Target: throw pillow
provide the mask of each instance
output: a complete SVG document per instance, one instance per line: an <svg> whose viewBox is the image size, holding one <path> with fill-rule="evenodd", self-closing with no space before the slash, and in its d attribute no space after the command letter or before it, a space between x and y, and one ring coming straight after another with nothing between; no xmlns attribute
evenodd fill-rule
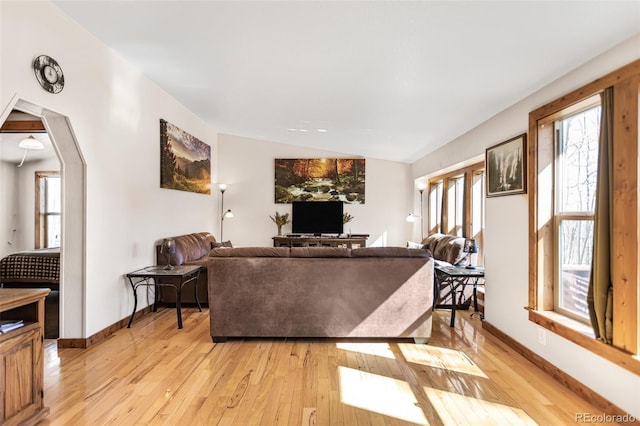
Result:
<svg viewBox="0 0 640 426"><path fill-rule="evenodd" d="M424 245L423 244L411 241L407 241L407 246L405 247L412 249L423 249L424 247Z"/></svg>
<svg viewBox="0 0 640 426"><path fill-rule="evenodd" d="M229 241L219 242L213 242L211 243L211 247L212 249L219 248L231 248L233 247L232 243L228 240Z"/></svg>

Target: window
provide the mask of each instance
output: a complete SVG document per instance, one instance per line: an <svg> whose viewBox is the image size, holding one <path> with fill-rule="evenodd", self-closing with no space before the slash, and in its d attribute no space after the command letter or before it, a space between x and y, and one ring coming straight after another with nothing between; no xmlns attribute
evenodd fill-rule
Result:
<svg viewBox="0 0 640 426"><path fill-rule="evenodd" d="M472 178L471 218L471 238L476 239L479 245L483 240L483 232L485 225L485 176L484 169L473 171ZM479 247L480 251L483 247Z"/></svg>
<svg viewBox="0 0 640 426"><path fill-rule="evenodd" d="M35 203L35 248L41 248L60 247L61 227L61 181L59 172L36 172Z"/></svg>
<svg viewBox="0 0 640 426"><path fill-rule="evenodd" d="M640 221L638 202L640 174L638 136L639 127L640 61L635 61L531 112L529 116L529 150L528 173L529 195L529 320L636 374L640 374L640 360L632 355L640 354L640 311L638 307L640 297L640 256L638 240ZM597 142L601 115L600 94L610 86L613 91L612 123L613 147L609 161L613 166L609 171L611 191L610 271L612 287L612 346L596 340L588 318L586 299L593 249L594 206L598 158Z"/></svg>
<svg viewBox="0 0 640 426"><path fill-rule="evenodd" d="M587 295L593 248L593 229L598 157L598 142L600 127L600 117L601 107L598 105L560 119L555 122L556 147L555 176L554 191L556 195L554 222L555 226L556 266L554 276L554 310L575 319L588 323L589 315L587 304Z"/></svg>
<svg viewBox="0 0 640 426"><path fill-rule="evenodd" d="M429 226L428 230L428 234L438 233L441 232L442 204L442 199L443 183L440 179L439 181L431 181L429 185L429 194L428 203L429 207L428 222Z"/></svg>
<svg viewBox="0 0 640 426"><path fill-rule="evenodd" d="M447 178L448 193L447 208L447 224L446 233L452 235L463 236L463 232L464 220L463 216L464 204L464 191L465 187L464 182L464 175Z"/></svg>
<svg viewBox="0 0 640 426"><path fill-rule="evenodd" d="M479 247L478 264L482 264L482 241L484 225L484 162L467 167L458 169L448 173L433 177L428 180L429 195L427 200L428 204L428 216L427 221L429 234L438 233L443 233L476 239Z"/></svg>

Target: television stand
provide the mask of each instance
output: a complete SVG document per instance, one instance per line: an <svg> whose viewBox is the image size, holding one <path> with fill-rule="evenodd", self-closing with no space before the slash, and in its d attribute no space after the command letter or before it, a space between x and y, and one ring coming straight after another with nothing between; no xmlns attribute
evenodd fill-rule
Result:
<svg viewBox="0 0 640 426"><path fill-rule="evenodd" d="M279 236L273 237L273 243L274 247L339 247L354 248L365 247L368 234L360 234L356 235L346 236L342 237L338 236L333 237L329 236L307 236L303 235L294 237L290 236Z"/></svg>

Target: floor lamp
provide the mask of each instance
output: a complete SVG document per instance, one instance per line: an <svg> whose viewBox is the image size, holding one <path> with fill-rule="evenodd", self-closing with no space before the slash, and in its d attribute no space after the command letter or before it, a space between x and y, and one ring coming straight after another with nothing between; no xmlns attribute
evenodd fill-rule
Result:
<svg viewBox="0 0 640 426"><path fill-rule="evenodd" d="M417 220L415 219L420 219L421 235L421 241L424 240L423 226L422 220L423 220L422 216L416 215L412 213L408 213L410 214L406 217L406 221L412 223L413 223Z"/></svg>
<svg viewBox="0 0 640 426"><path fill-rule="evenodd" d="M224 194L228 185L222 183L218 185L221 195L221 209L220 222L221 220L220 227L220 241L223 242L223 234L224 218L233 218L234 216L231 210L232 209L224 210Z"/></svg>
<svg viewBox="0 0 640 426"><path fill-rule="evenodd" d="M420 225L421 231L421 239L424 240L424 216L425 218L423 207L423 193L426 188L426 184L420 182L417 186L420 194L420 211L421 221Z"/></svg>
<svg viewBox="0 0 640 426"><path fill-rule="evenodd" d="M411 213L407 216L406 221L413 223L417 218L420 219L421 241L424 240L424 224L423 219L424 221L423 206L423 193L426 188L426 185L422 183L418 184L418 188L420 195L420 215L415 215Z"/></svg>

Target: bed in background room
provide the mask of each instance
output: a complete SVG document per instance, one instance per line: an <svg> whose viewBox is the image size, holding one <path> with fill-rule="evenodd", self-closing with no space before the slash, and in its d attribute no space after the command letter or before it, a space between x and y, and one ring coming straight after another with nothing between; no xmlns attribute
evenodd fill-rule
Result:
<svg viewBox="0 0 640 426"><path fill-rule="evenodd" d="M55 248L37 249L17 252L0 259L0 286L7 288L48 288L52 291L45 301L45 338L59 338L59 294L60 272L60 248Z"/></svg>

